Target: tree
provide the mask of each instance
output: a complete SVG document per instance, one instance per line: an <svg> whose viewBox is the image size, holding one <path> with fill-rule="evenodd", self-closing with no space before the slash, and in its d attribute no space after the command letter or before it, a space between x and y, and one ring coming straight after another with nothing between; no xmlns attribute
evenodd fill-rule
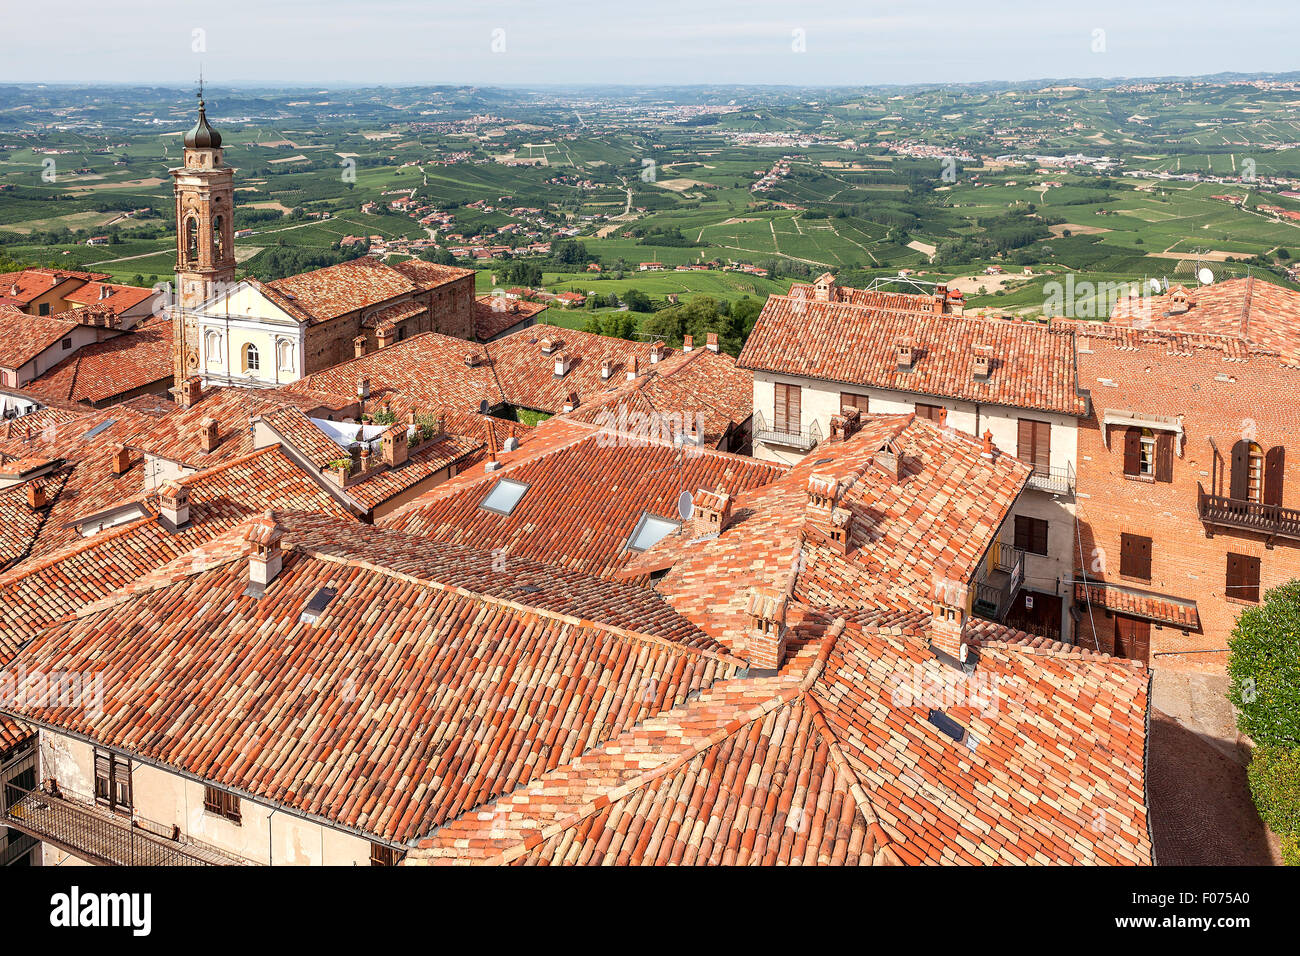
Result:
<svg viewBox="0 0 1300 956"><path fill-rule="evenodd" d="M1284 859L1289 865L1300 865L1300 580L1294 580L1267 592L1263 604L1243 610L1229 640L1228 674L1230 679L1229 699L1238 710L1237 726L1257 744L1248 772L1252 795L1261 817L1282 839Z"/></svg>

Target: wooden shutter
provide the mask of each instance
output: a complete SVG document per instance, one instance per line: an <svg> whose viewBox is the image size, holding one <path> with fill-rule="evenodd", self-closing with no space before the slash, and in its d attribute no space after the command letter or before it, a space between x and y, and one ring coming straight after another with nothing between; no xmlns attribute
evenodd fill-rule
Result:
<svg viewBox="0 0 1300 956"><path fill-rule="evenodd" d="M1121 534L1121 575L1149 581L1151 576L1151 560L1152 538L1126 533Z"/></svg>
<svg viewBox="0 0 1300 956"><path fill-rule="evenodd" d="M1268 450L1265 458L1263 504L1281 506L1283 503L1283 485L1285 466L1285 450L1283 446L1276 446Z"/></svg>
<svg viewBox="0 0 1300 956"><path fill-rule="evenodd" d="M1227 553L1226 596L1243 601L1259 602L1260 571L1260 558L1251 556Z"/></svg>
<svg viewBox="0 0 1300 956"><path fill-rule="evenodd" d="M1156 438L1156 453L1154 477L1157 482L1172 482L1174 435L1167 432L1159 432Z"/></svg>
<svg viewBox="0 0 1300 956"><path fill-rule="evenodd" d="M1018 419L1017 456L1022 462L1032 462L1033 446L1033 423L1026 419Z"/></svg>
<svg viewBox="0 0 1300 956"><path fill-rule="evenodd" d="M1141 471L1141 434L1138 428L1131 426L1125 430L1124 441L1124 458L1123 473L1127 476L1139 476Z"/></svg>
<svg viewBox="0 0 1300 956"><path fill-rule="evenodd" d="M773 429L784 432L788 413L787 406L786 385L782 383L777 383L774 388L775 397Z"/></svg>
<svg viewBox="0 0 1300 956"><path fill-rule="evenodd" d="M1034 464L1041 472L1046 473L1050 470L1050 463L1051 457L1050 453L1051 427L1049 422L1034 422Z"/></svg>
<svg viewBox="0 0 1300 956"><path fill-rule="evenodd" d="M1017 515L1014 521L1014 543L1016 548L1023 551L1028 550L1031 538L1031 534L1027 519L1023 516Z"/></svg>
<svg viewBox="0 0 1300 956"><path fill-rule="evenodd" d="M1016 515L1014 525L1015 547L1023 551L1038 554L1046 554L1049 523L1045 520L1024 516Z"/></svg>
<svg viewBox="0 0 1300 956"><path fill-rule="evenodd" d="M1229 496L1234 499L1245 500L1249 497L1249 442L1243 439L1234 444L1231 456L1230 489Z"/></svg>
<svg viewBox="0 0 1300 956"><path fill-rule="evenodd" d="M795 434L801 433L801 387L790 384L787 388L787 412L788 416L786 431Z"/></svg>
<svg viewBox="0 0 1300 956"><path fill-rule="evenodd" d="M841 392L840 404L842 409L847 408L855 408L859 411L861 415L866 415L869 410L869 396L862 394L847 392Z"/></svg>

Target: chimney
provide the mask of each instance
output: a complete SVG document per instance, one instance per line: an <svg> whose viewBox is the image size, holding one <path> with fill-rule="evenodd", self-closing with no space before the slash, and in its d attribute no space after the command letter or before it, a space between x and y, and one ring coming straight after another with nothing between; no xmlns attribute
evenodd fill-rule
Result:
<svg viewBox="0 0 1300 956"><path fill-rule="evenodd" d="M723 532L731 520L732 513L732 499L720 486L714 493L700 488L692 498L691 526L692 540L707 537L715 537Z"/></svg>
<svg viewBox="0 0 1300 956"><path fill-rule="evenodd" d="M930 624L930 647L959 662L964 662L963 647L966 643L966 625L968 590L966 584L941 576L936 578L932 592L932 616Z"/></svg>
<svg viewBox="0 0 1300 956"><path fill-rule="evenodd" d="M359 399L363 401L370 397L370 380L368 376L360 376L357 381L357 386L356 393Z"/></svg>
<svg viewBox="0 0 1300 956"><path fill-rule="evenodd" d="M830 440L845 440L857 432L861 426L861 414L859 408L846 406L841 409L841 414L832 416L830 420Z"/></svg>
<svg viewBox="0 0 1300 956"><path fill-rule="evenodd" d="M814 299L817 301L827 302L836 301L837 297L836 283L834 277L828 272L822 274L814 283Z"/></svg>
<svg viewBox="0 0 1300 956"><path fill-rule="evenodd" d="M570 353L556 354L554 360L554 378L562 378L568 373L572 365L573 357Z"/></svg>
<svg viewBox="0 0 1300 956"><path fill-rule="evenodd" d="M366 336L363 334L355 337L353 341L354 343L354 358L360 358L365 356L367 344Z"/></svg>
<svg viewBox="0 0 1300 956"><path fill-rule="evenodd" d="M708 332L706 340L706 348L715 353L719 351L719 343L717 334L713 332Z"/></svg>
<svg viewBox="0 0 1300 956"><path fill-rule="evenodd" d="M987 382L990 376L993 356L993 345L976 345L973 350L972 365L972 376L976 381Z"/></svg>
<svg viewBox="0 0 1300 956"><path fill-rule="evenodd" d="M683 350L684 353L688 353L692 352L694 347L693 336L691 335L684 335Z"/></svg>
<svg viewBox="0 0 1300 956"><path fill-rule="evenodd" d="M45 508L49 502L44 487L33 482L28 482L26 490L28 506L32 511L36 511Z"/></svg>
<svg viewBox="0 0 1300 956"><path fill-rule="evenodd" d="M897 342L896 347L897 367L899 371L911 371L913 364L913 343L910 337L904 337Z"/></svg>
<svg viewBox="0 0 1300 956"><path fill-rule="evenodd" d="M579 404L579 397L577 392L570 392L563 407L563 412L567 414L571 412L577 408Z"/></svg>
<svg viewBox="0 0 1300 956"><path fill-rule="evenodd" d="M483 356L482 351L476 350L466 353L465 358L465 362L466 366L472 368L480 366L483 362Z"/></svg>
<svg viewBox="0 0 1300 956"><path fill-rule="evenodd" d="M1170 303L1169 314L1183 314L1190 310L1190 300L1188 291L1184 287L1180 285L1173 290L1170 295Z"/></svg>
<svg viewBox="0 0 1300 956"><path fill-rule="evenodd" d="M381 350L387 348L395 342L396 338L396 330L394 326L385 323L376 327L376 338L377 348Z"/></svg>
<svg viewBox="0 0 1300 956"><path fill-rule="evenodd" d="M483 421L488 451L488 459L485 463L485 471L489 472L497 470L500 466L500 462L497 459L497 444L495 432L490 418L485 416Z"/></svg>
<svg viewBox="0 0 1300 956"><path fill-rule="evenodd" d="M130 453L124 445L119 445L115 448L112 460L112 470L114 474L119 476L124 474L130 469L131 465Z"/></svg>
<svg viewBox="0 0 1300 956"><path fill-rule="evenodd" d="M943 315L945 310L948 290L946 284L941 283L936 286L933 294L932 307L933 313L937 315Z"/></svg>
<svg viewBox="0 0 1300 956"><path fill-rule="evenodd" d="M753 671L778 671L782 663L788 637L785 627L787 596L770 589L755 587L750 590L747 608L748 619L747 642L751 676L756 676Z"/></svg>
<svg viewBox="0 0 1300 956"><path fill-rule="evenodd" d="M204 453L210 453L216 449L219 442L218 434L219 430L218 421L210 415L203 418L200 424L200 445Z"/></svg>
<svg viewBox="0 0 1300 956"><path fill-rule="evenodd" d="M268 511L251 522L245 539L253 546L253 551L249 558L249 574L250 590L261 591L275 579L282 568L283 558L281 546L282 531L276 522L272 513Z"/></svg>
<svg viewBox="0 0 1300 956"><path fill-rule="evenodd" d="M663 355L664 343L661 341L657 341L650 346L649 357L651 364L656 364L662 359Z"/></svg>
<svg viewBox="0 0 1300 956"><path fill-rule="evenodd" d="M611 377L613 369L613 363L611 359L607 358L602 361L601 370L601 380L607 380Z"/></svg>
<svg viewBox="0 0 1300 956"><path fill-rule="evenodd" d="M852 511L838 506L839 490L839 480L831 476L814 474L809 477L807 488L807 499L805 507L805 527L816 534L826 545L842 554L847 553L847 543L851 526Z"/></svg>
<svg viewBox="0 0 1300 956"><path fill-rule="evenodd" d="M165 481L158 490L160 515L164 522L174 530L183 527L189 523L189 491L187 487L173 480Z"/></svg>
<svg viewBox="0 0 1300 956"><path fill-rule="evenodd" d="M559 347L560 343L548 337L541 339L540 344L541 353L545 355L550 355Z"/></svg>
<svg viewBox="0 0 1300 956"><path fill-rule="evenodd" d="M202 379L198 376L190 376L183 381L181 387L181 407L189 409L194 406L202 397Z"/></svg>
<svg viewBox="0 0 1300 956"><path fill-rule="evenodd" d="M896 443L891 439L887 439L874 454L872 461L874 466L892 483L901 484L904 478L903 465L903 457Z"/></svg>
<svg viewBox="0 0 1300 956"><path fill-rule="evenodd" d="M396 467L405 463L408 456L408 448L407 427L402 425L394 425L383 433L381 437L381 451L383 460L389 467Z"/></svg>
<svg viewBox="0 0 1300 956"><path fill-rule="evenodd" d="M639 371L639 365L638 360L634 355L630 361L626 375L627 380L631 381L638 377Z"/></svg>
<svg viewBox="0 0 1300 956"><path fill-rule="evenodd" d="M988 460L992 460L995 456L991 430L986 429L982 437L982 446L981 457Z"/></svg>

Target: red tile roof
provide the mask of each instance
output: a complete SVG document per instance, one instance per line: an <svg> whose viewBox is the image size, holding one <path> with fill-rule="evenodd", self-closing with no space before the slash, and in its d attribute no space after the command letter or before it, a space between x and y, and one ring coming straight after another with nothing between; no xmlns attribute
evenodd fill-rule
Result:
<svg viewBox="0 0 1300 956"><path fill-rule="evenodd" d="M1073 339L1037 323L895 312L774 294L769 298L738 360L742 368L779 374L798 375L842 384L871 386L975 402L1052 411L1078 416L1088 414L1087 399L1077 392ZM972 375L972 356L977 345L992 346L993 358L987 382ZM896 348L903 340L912 342L912 370L899 369Z"/></svg>
<svg viewBox="0 0 1300 956"><path fill-rule="evenodd" d="M400 297L422 292L471 274L471 270L412 261L389 266L371 257L363 257L313 271L256 285L300 321L323 322Z"/></svg>
<svg viewBox="0 0 1300 956"><path fill-rule="evenodd" d="M249 572L239 550L226 552L226 562L196 573L158 574L131 592L84 609L78 619L44 631L18 658L29 674L43 672L56 661L68 670L101 669L110 660L105 693L115 704L98 715L25 703L6 711L300 812L317 815L385 841L405 842L564 763L736 672L736 665L704 651L398 574L320 549L300 547L287 535L282 569L259 600L245 595ZM313 624L301 620L302 607L324 586L338 592Z"/></svg>
<svg viewBox="0 0 1300 956"><path fill-rule="evenodd" d="M145 320L133 331L84 347L27 384L27 389L33 394L75 402L96 403L173 378L173 340L171 319Z"/></svg>
<svg viewBox="0 0 1300 956"><path fill-rule="evenodd" d="M636 555L626 545L644 512L677 521L679 495L722 484L737 491L765 484L785 472L781 466L703 449L681 449L655 442L628 441L559 419L545 424L515 452L499 454L503 466L497 471L468 470L380 519L380 524L437 540L503 550L507 555L526 557L600 577L611 577ZM503 478L530 486L509 516L481 508L484 497Z"/></svg>
<svg viewBox="0 0 1300 956"><path fill-rule="evenodd" d="M1150 329L1233 336L1276 353L1292 364L1300 364L1300 293L1253 277L1229 280L1188 290L1189 309L1181 314L1170 311L1175 290L1148 298L1125 299L1117 303L1110 322Z"/></svg>
<svg viewBox="0 0 1300 956"><path fill-rule="evenodd" d="M0 306L0 367L17 370L79 327L76 322L50 317L30 316L9 306Z"/></svg>
<svg viewBox="0 0 1300 956"><path fill-rule="evenodd" d="M1181 629L1196 631L1201 628L1196 603L1104 582L1075 582L1075 600L1117 612L1175 626Z"/></svg>
<svg viewBox="0 0 1300 956"><path fill-rule="evenodd" d="M98 311L107 310L119 315L128 311L158 294L151 288L146 288L102 282L90 282L62 296L68 302L91 307Z"/></svg>
<svg viewBox="0 0 1300 956"><path fill-rule="evenodd" d="M108 274L82 272L45 268L30 268L20 271L0 274L0 295L25 304L63 285L67 284L69 290L74 290L84 283L109 279Z"/></svg>
<svg viewBox="0 0 1300 956"><path fill-rule="evenodd" d="M479 342L485 342L520 323L545 311L549 307L544 303L521 300L509 300L493 295L482 295L475 298L475 335Z"/></svg>

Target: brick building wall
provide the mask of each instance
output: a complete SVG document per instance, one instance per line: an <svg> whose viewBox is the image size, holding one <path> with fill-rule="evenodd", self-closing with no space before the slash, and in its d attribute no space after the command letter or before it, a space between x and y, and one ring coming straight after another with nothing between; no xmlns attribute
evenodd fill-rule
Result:
<svg viewBox="0 0 1300 956"><path fill-rule="evenodd" d="M1079 429L1077 581L1081 576L1125 589L1120 602L1137 608L1149 594L1148 608L1168 598L1195 603L1200 630L1149 620L1149 659L1153 666L1220 671L1226 663L1226 641L1245 602L1227 594L1229 553L1259 560L1259 594L1300 575L1300 540L1204 523L1198 510L1199 492L1229 494L1234 444L1251 438L1265 453L1274 446L1288 449L1282 475L1281 505L1300 509L1300 418L1295 411L1300 392L1300 371L1271 356L1249 355L1240 343L1205 340L1190 346L1187 339L1141 333L1116 339L1080 338L1080 384L1092 391L1093 413ZM1125 424L1103 424L1124 411L1163 417L1181 425L1185 435L1180 445L1175 436L1166 475L1125 475ZM1076 628L1076 642L1090 646L1095 637L1103 651L1127 650L1116 646L1116 621L1126 628L1132 616L1119 613L1076 598L1076 608L1083 616ZM1144 559L1138 554L1123 574L1124 533L1150 539L1148 580L1142 579Z"/></svg>

